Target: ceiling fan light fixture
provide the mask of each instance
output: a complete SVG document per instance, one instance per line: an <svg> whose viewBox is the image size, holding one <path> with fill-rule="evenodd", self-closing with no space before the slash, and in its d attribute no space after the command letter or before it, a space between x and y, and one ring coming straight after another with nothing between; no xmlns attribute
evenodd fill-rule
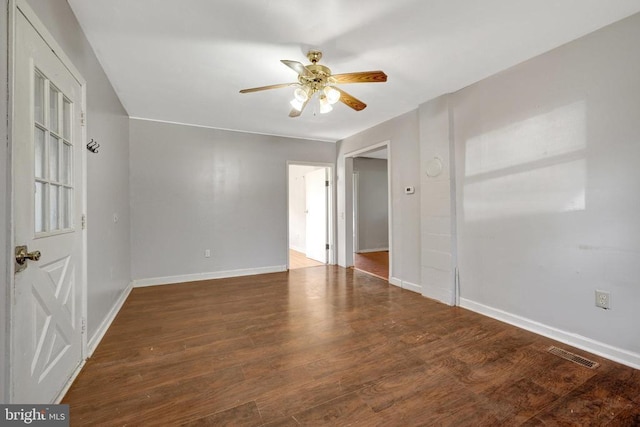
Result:
<svg viewBox="0 0 640 427"><path fill-rule="evenodd" d="M294 98L298 101L302 103L303 103L309 99L309 93L307 88L302 86L298 86L294 91Z"/></svg>
<svg viewBox="0 0 640 427"><path fill-rule="evenodd" d="M294 99L290 101L290 105L295 109L298 111L301 111L305 103L305 101L300 101L299 99L295 98Z"/></svg>
<svg viewBox="0 0 640 427"><path fill-rule="evenodd" d="M334 88L330 86L326 86L323 90L324 93L329 104L333 104L337 103L340 99L341 95L339 91Z"/></svg>
<svg viewBox="0 0 640 427"><path fill-rule="evenodd" d="M325 114L331 112L333 108L326 96L326 95L322 94L324 95L320 96L319 102L320 106L320 114Z"/></svg>

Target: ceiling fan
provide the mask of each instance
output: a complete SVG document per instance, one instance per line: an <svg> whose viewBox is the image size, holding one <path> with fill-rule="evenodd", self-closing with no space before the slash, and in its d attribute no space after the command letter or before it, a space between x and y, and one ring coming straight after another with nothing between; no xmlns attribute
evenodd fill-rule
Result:
<svg viewBox="0 0 640 427"><path fill-rule="evenodd" d="M322 56L322 51L312 50L307 53L307 57L311 63L306 66L299 62L290 60L281 60L281 62L298 73L298 82L271 85L240 90L240 93L248 93L285 87L295 86L294 98L291 102L292 109L289 115L291 117L298 117L316 93L320 107L320 113L326 113L332 110L332 105L339 101L357 111L365 109L367 104L335 86L340 84L361 83L375 83L387 81L387 75L382 71L372 71L338 74L332 75L329 68L318 63Z"/></svg>

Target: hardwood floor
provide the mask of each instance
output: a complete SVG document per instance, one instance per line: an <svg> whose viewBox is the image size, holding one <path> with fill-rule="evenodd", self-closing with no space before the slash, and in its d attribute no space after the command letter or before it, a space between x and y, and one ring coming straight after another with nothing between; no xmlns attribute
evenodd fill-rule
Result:
<svg viewBox="0 0 640 427"><path fill-rule="evenodd" d="M326 266L272 274L134 289L108 332L62 402L70 405L72 426L192 425L273 426L323 425L401 426L424 425L448 426L633 425L640 424L640 372L460 308L448 307L355 270ZM552 344L600 362L600 368L590 370L545 352Z"/></svg>
<svg viewBox="0 0 640 427"><path fill-rule="evenodd" d="M369 273L386 280L389 279L389 251L380 251L378 252L358 253L354 253L354 267L359 270Z"/></svg>
<svg viewBox="0 0 640 427"><path fill-rule="evenodd" d="M290 249L289 252L289 269L307 268L308 267L322 266L326 264L320 262L306 257L303 253Z"/></svg>

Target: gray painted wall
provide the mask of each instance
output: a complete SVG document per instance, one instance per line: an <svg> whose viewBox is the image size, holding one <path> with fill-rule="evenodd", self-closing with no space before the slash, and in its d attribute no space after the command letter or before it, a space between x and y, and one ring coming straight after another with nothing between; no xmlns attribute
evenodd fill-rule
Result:
<svg viewBox="0 0 640 427"><path fill-rule="evenodd" d="M640 367L640 333L637 310L640 288L637 283L640 272L640 170L637 165L640 154L640 54L635 41L640 39L640 15L636 15L452 94L424 103L419 109L341 141L338 146L338 212L339 262L344 266L350 248L350 221L343 216L350 211L351 164L344 161L344 154L389 139L391 143L393 217L392 263L396 277L421 284L423 295L451 303L456 266L459 270L462 304L562 338ZM611 291L612 309L607 311L594 307L596 288ZM426 177L427 162L436 156L443 160L443 173L437 177ZM419 182L419 198L403 198L401 187ZM421 230L420 242L411 238Z"/></svg>
<svg viewBox="0 0 640 427"><path fill-rule="evenodd" d="M338 226L338 260L340 265L347 266L348 253L352 253L353 239L351 214L352 210L352 188L351 165L345 161L345 154L382 142L390 141L389 162L391 173L391 208L392 228L390 260L394 283L405 282L411 289L420 285L420 197L418 193L411 195L404 195L404 186L414 186L419 191L419 131L418 112L415 110L338 142L337 165L337 185L338 198L337 202Z"/></svg>
<svg viewBox="0 0 640 427"><path fill-rule="evenodd" d="M87 153L88 195L87 229L88 247L88 339L92 337L130 281L129 203L128 188L129 183L128 158L129 135L128 116L114 91L67 2L63 0L28 0L29 4L85 79L87 83L87 137L97 140L101 145L99 154ZM114 223L114 214L119 218Z"/></svg>
<svg viewBox="0 0 640 427"><path fill-rule="evenodd" d="M600 342L633 354L640 366L640 316L637 311L640 300L640 167L640 49L640 15L635 15L460 91L452 96L456 150L459 263L462 295L466 299ZM611 291L612 309L607 311L594 307L596 288Z"/></svg>
<svg viewBox="0 0 640 427"><path fill-rule="evenodd" d="M134 279L146 279L204 273L213 273L287 265L288 255L287 228L287 161L334 163L335 157L335 143L309 141L139 120L130 120L131 150L132 274ZM204 258L205 249L211 249L211 258Z"/></svg>
<svg viewBox="0 0 640 427"><path fill-rule="evenodd" d="M358 177L358 247L358 251L387 250L389 245L388 226L388 183L387 160L366 158L355 158L353 162L353 169Z"/></svg>
<svg viewBox="0 0 640 427"><path fill-rule="evenodd" d="M8 374L7 354L8 324L7 319L9 307L9 273L7 269L8 249L10 245L8 232L9 228L8 216L9 212L10 192L8 186L8 179L10 171L8 148L7 86L8 82L7 68L8 44L7 37L8 19L7 15L8 5L7 0L0 3L0 42L0 174L0 259L4 260L0 264L0 295L2 299L0 305L0 402L5 402L5 396L8 396L7 382Z"/></svg>

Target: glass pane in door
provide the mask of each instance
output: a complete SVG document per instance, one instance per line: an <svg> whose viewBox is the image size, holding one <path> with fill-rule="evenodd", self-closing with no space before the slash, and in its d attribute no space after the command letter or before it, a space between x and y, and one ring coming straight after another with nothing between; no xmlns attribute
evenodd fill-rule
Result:
<svg viewBox="0 0 640 427"><path fill-rule="evenodd" d="M35 127L34 147L35 167L35 178L44 178L45 162L45 134L44 130L40 129L39 127Z"/></svg>
<svg viewBox="0 0 640 427"><path fill-rule="evenodd" d="M45 185L41 182L36 182L35 185L35 232L38 233L46 231L45 224Z"/></svg>
<svg viewBox="0 0 640 427"><path fill-rule="evenodd" d="M71 185L71 161L72 147L68 143L64 142L62 144L62 148L60 168L60 181L64 184Z"/></svg>
<svg viewBox="0 0 640 427"><path fill-rule="evenodd" d="M71 104L69 100L65 97L63 100L63 125L62 123L63 128L62 135L65 140L69 140L71 132Z"/></svg>
<svg viewBox="0 0 640 427"><path fill-rule="evenodd" d="M59 93L54 87L50 87L49 104L50 102L49 126L50 130L57 133L59 132L59 114L58 116L59 108L59 99L58 95Z"/></svg>
<svg viewBox="0 0 640 427"><path fill-rule="evenodd" d="M41 74L36 71L34 74L34 119L37 123L44 124L44 88L45 80Z"/></svg>
<svg viewBox="0 0 640 427"><path fill-rule="evenodd" d="M59 139L53 135L50 135L49 153L49 180L56 182L59 180L58 169L58 164L59 160L58 157L59 143Z"/></svg>
<svg viewBox="0 0 640 427"><path fill-rule="evenodd" d="M49 231L54 231L59 229L59 192L60 186L56 185L50 185L49 192Z"/></svg>

